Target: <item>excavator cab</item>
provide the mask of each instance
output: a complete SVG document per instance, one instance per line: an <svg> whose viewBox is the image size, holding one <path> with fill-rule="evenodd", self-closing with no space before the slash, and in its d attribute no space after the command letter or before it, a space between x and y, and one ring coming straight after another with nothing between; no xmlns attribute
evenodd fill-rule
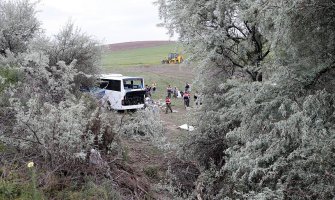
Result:
<svg viewBox="0 0 335 200"><path fill-rule="evenodd" d="M169 53L168 56L168 60L170 60L174 59L178 57L178 54L176 53Z"/></svg>

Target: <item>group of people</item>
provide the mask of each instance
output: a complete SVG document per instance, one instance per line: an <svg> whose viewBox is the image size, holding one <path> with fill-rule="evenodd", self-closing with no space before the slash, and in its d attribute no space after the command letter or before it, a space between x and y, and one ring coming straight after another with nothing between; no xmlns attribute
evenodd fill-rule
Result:
<svg viewBox="0 0 335 200"><path fill-rule="evenodd" d="M171 101L171 96L173 95L174 98L181 97L183 98L185 108L189 107L190 105L191 96L190 91L190 85L187 83L186 83L184 91L180 91L176 88L178 87L171 88L170 84L169 86L168 84L167 91L167 95L165 100L166 106L166 114L170 110L172 114ZM198 92L196 91L194 94L194 101L196 105L200 105Z"/></svg>
<svg viewBox="0 0 335 200"><path fill-rule="evenodd" d="M191 87L189 83L186 83L185 88L183 91L178 91L180 90L176 87L172 87L169 84L166 90L167 95L165 99L166 109L166 114L169 111L173 112L172 108L171 107L171 98L182 98L184 103L184 106L185 108L190 107L191 95L190 90L191 92ZM158 84L154 83L150 86L151 85L145 85L145 95L146 99L150 99L151 101L152 93L155 93L157 89L157 85ZM197 91L196 90L193 96L195 105L199 105L201 104L200 101L199 96Z"/></svg>
<svg viewBox="0 0 335 200"><path fill-rule="evenodd" d="M187 92L190 92L190 86L187 82L185 88L185 90L183 91L179 91L179 90L176 86L173 88L169 85L168 84L167 91L167 95L170 99L173 95L174 98L180 98L185 96L183 95Z"/></svg>
<svg viewBox="0 0 335 200"><path fill-rule="evenodd" d="M151 85L153 86L145 85L145 97L150 97L151 98L152 93L155 93L157 85L158 84L154 83Z"/></svg>

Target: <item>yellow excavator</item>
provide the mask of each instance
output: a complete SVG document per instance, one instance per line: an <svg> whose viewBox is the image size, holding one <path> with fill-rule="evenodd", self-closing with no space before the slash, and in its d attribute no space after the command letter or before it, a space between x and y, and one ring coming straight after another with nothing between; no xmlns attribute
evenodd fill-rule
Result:
<svg viewBox="0 0 335 200"><path fill-rule="evenodd" d="M168 58L161 61L162 64L179 64L183 62L183 56L177 53L169 53L168 56Z"/></svg>

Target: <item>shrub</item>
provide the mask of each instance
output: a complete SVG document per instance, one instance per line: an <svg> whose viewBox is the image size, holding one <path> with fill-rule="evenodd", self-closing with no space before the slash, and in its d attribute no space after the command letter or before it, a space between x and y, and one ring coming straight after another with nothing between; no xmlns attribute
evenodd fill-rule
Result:
<svg viewBox="0 0 335 200"><path fill-rule="evenodd" d="M71 22L68 22L51 40L42 36L42 37L35 39L31 47L36 51L42 52L48 59L48 65L51 67L57 67L60 61L64 62L67 66L73 63L74 69L79 72L74 78L74 83L77 91L81 87L89 87L93 85L95 80L90 76L95 75L101 71L100 67L101 65L100 61L101 55L101 48L99 42L89 35L83 32Z"/></svg>
<svg viewBox="0 0 335 200"><path fill-rule="evenodd" d="M143 170L146 175L150 178L154 180L158 180L159 178L159 166L149 166L143 169Z"/></svg>
<svg viewBox="0 0 335 200"><path fill-rule="evenodd" d="M123 117L122 119L122 123L121 132L125 134L127 136L134 136L138 135L143 136L150 138L154 140L158 140L162 138L162 134L164 129L162 124L160 120L159 112L153 108L149 107L148 108L141 110L139 110L132 114Z"/></svg>
<svg viewBox="0 0 335 200"><path fill-rule="evenodd" d="M27 0L12 1L5 0L0 2L0 22L1 20L0 29L0 55L6 55L6 51L8 50L16 55L24 52L28 49L29 43L36 35L40 28L40 23L36 17L36 3L32 3Z"/></svg>

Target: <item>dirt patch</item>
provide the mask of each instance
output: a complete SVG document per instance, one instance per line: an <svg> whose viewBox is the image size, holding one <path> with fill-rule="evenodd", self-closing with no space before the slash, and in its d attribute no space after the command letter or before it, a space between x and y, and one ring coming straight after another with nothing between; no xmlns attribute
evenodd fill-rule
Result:
<svg viewBox="0 0 335 200"><path fill-rule="evenodd" d="M122 146L126 151L125 160L133 170L132 174L137 174L141 180L147 180L144 182L142 181L147 188L155 188L155 185L163 183L169 185L175 186L174 194L190 194L195 187L195 182L199 174L199 170L194 162L182 160L177 157L176 152L177 149L173 146L178 146L181 142L180 138L189 132L178 129L178 127L189 110L185 110L184 108L174 107L175 112L166 114L163 108L160 112L161 120L165 129L166 143L171 143L171 148L167 150L163 150L153 145L149 139L124 139L122 142ZM152 189L151 198L156 199L173 199L173 196L170 191L164 190L156 191ZM148 187L146 183L150 184Z"/></svg>
<svg viewBox="0 0 335 200"><path fill-rule="evenodd" d="M132 166L121 160L117 160L112 162L111 161L110 167L112 174L113 180L115 184L119 189L118 190L124 198L129 199L130 199L134 196L140 199L146 199L146 198L150 199L154 198L153 194L151 191L150 183L147 177L142 173L138 171Z"/></svg>
<svg viewBox="0 0 335 200"><path fill-rule="evenodd" d="M176 42L172 41L136 41L132 42L127 42L121 43L109 44L104 46L105 49L112 52L119 51L129 50L141 48L155 47L158 46L170 44L174 44Z"/></svg>
<svg viewBox="0 0 335 200"><path fill-rule="evenodd" d="M200 174L200 172L195 163L190 161L186 161L176 158L175 158L170 161L170 173L171 179L170 179L173 186L179 190L177 191L181 194L191 194L192 192L195 188L195 183L197 179Z"/></svg>

